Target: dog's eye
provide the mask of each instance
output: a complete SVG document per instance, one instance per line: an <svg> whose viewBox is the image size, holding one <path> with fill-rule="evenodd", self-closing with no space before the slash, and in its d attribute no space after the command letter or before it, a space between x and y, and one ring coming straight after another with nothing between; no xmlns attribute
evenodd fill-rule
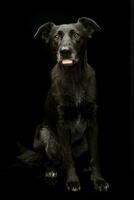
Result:
<svg viewBox="0 0 134 200"><path fill-rule="evenodd" d="M73 36L75 39L79 40L80 36L78 33L74 33Z"/></svg>
<svg viewBox="0 0 134 200"><path fill-rule="evenodd" d="M56 35L55 36L55 37L56 42L60 37L58 34Z"/></svg>

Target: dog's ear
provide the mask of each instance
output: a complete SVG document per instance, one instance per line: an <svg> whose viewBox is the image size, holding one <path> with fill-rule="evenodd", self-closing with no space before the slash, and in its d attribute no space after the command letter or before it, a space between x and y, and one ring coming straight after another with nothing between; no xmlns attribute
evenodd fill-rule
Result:
<svg viewBox="0 0 134 200"><path fill-rule="evenodd" d="M92 38L92 34L96 31L100 31L101 29L99 25L93 20L89 18L85 17L82 17L78 19L78 23L81 23L82 25L85 29L87 33L89 38Z"/></svg>
<svg viewBox="0 0 134 200"><path fill-rule="evenodd" d="M39 38L41 38L45 40L47 44L49 41L49 36L52 29L55 25L55 24L51 22L48 22L40 26L34 36L34 39Z"/></svg>

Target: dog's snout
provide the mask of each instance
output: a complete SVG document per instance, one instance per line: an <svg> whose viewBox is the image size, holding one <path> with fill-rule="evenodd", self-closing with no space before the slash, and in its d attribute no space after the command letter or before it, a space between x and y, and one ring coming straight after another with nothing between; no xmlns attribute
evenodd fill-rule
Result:
<svg viewBox="0 0 134 200"><path fill-rule="evenodd" d="M71 49L68 47L62 47L60 50L61 57L62 56L70 56L71 52Z"/></svg>

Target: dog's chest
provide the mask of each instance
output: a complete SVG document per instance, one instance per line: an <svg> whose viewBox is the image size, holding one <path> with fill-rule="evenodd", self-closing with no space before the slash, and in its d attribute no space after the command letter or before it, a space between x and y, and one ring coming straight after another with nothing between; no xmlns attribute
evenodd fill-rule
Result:
<svg viewBox="0 0 134 200"><path fill-rule="evenodd" d="M86 90L82 85L78 84L76 86L76 83L74 87L73 84L71 89L70 87L71 95L70 95L72 98L72 100L75 105L76 106L77 106L83 103L83 102L86 98L87 94L86 96Z"/></svg>
<svg viewBox="0 0 134 200"><path fill-rule="evenodd" d="M63 102L61 103L66 104L67 104L74 107L78 107L79 105L83 104L84 100L85 102L87 98L87 93L85 88L78 84L79 85L73 84L69 84L68 88L64 89L64 95L62 97Z"/></svg>
<svg viewBox="0 0 134 200"><path fill-rule="evenodd" d="M76 120L70 122L72 123L69 123L70 127L69 126L71 133L72 144L75 140L76 141L81 138L82 138L83 135L85 131L87 126L87 122L86 121L82 119L82 115L80 114L79 113L76 119Z"/></svg>
<svg viewBox="0 0 134 200"><path fill-rule="evenodd" d="M74 102L76 106L80 105L84 99L85 95L85 91L81 89L79 90L74 92L73 99L74 97Z"/></svg>
<svg viewBox="0 0 134 200"><path fill-rule="evenodd" d="M67 95L64 95L62 105L61 107L64 119L68 121L74 121L76 122L76 126L78 126L82 123L83 119L85 119L84 120L88 118L91 110L90 109L91 106L89 102L90 102L86 90L81 87L76 87L78 88L73 87L75 88L70 88L70 92L68 91L67 90Z"/></svg>
<svg viewBox="0 0 134 200"><path fill-rule="evenodd" d="M76 106L75 102L72 104L68 105L64 105L60 106L61 114L62 121L63 119L65 123L71 130L71 132L81 132L85 131L85 130L87 126L87 121L91 119L90 118L92 114L93 111L92 106L93 108L92 104L85 101L81 101L83 102L79 104L79 102Z"/></svg>

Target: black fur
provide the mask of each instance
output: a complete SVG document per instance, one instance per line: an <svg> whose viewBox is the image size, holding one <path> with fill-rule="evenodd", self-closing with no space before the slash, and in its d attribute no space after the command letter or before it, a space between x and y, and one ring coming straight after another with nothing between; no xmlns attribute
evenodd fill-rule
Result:
<svg viewBox="0 0 134 200"><path fill-rule="evenodd" d="M56 25L53 23L49 22L41 26L37 31L34 38L40 37L50 44L52 52L55 56L57 64L53 68L51 72L51 87L46 100L45 118L42 124L37 127L34 142L34 149L38 152L40 152L46 156L53 167L53 171L58 166L62 166L66 173L66 189L73 191L77 191L81 189L80 182L75 167L75 160L83 154L88 151L91 158L89 168L91 171L91 180L93 181L95 189L99 191L107 191L109 186L107 182L103 179L100 171L98 155L97 135L98 135L97 121L96 86L95 72L93 69L87 62L86 45L88 40L94 32L100 30L100 28L95 21L85 17L78 19L77 23L71 24ZM46 173L46 177L54 175L52 168Z"/></svg>

